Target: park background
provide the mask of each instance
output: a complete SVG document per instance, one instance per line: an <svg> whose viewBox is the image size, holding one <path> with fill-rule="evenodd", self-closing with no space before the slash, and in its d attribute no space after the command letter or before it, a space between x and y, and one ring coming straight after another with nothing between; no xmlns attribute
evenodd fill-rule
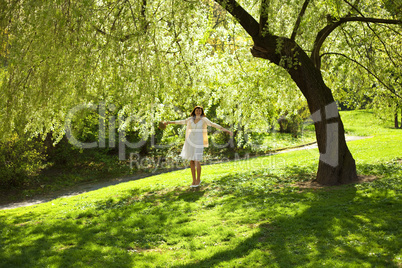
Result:
<svg viewBox="0 0 402 268"><path fill-rule="evenodd" d="M145 1L3 1L1 20L1 84L0 203L5 204L47 195L85 183L94 183L141 176L145 179L66 200L62 199L36 207L1 212L2 243L2 266L110 266L129 267L135 264L161 266L251 266L324 265L345 267L378 265L396 267L401 266L400 202L402 105L401 100L401 5L395 1L284 1L240 1L251 15L260 18L261 33L295 41L305 53L320 56L316 66L334 98L345 126L345 136L367 137L350 144L359 177L365 179L358 184L326 188L313 183L317 173L319 153L313 149L277 156L272 155L282 150L316 142L316 134L308 103L289 73L304 67L304 63L282 55L277 62L255 57L249 52L255 38L250 36L250 30L228 13L237 11L228 7L235 1ZM189 171L180 170L188 165L178 158L184 139L184 126L170 126L164 131L158 129L158 122L187 118L195 105L203 105L209 119L233 131L235 138L211 129L210 147L205 150L205 186L192 193L187 187ZM84 148L71 143L71 137L94 148ZM284 45L278 40L274 54L281 55ZM129 234L122 230L126 227L139 232ZM211 218L199 226L202 217ZM142 144L137 148L130 148L129 144ZM93 225L87 232L79 231Z"/></svg>

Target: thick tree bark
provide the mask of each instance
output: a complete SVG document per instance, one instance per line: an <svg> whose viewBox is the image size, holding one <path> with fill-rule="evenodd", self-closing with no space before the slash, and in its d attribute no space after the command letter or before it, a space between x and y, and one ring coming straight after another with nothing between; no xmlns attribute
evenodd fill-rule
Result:
<svg viewBox="0 0 402 268"><path fill-rule="evenodd" d="M320 157L316 181L321 184L326 185L331 185L344 184L356 181L357 177L355 161L352 156L347 146L344 133L344 128L335 102L331 91L325 84L319 70L315 67L313 62L301 48L293 41L287 38L272 36L264 38L254 38L255 44L251 52L256 57L267 59L276 64L286 69L301 91L307 100L310 112L315 123L315 128Z"/></svg>

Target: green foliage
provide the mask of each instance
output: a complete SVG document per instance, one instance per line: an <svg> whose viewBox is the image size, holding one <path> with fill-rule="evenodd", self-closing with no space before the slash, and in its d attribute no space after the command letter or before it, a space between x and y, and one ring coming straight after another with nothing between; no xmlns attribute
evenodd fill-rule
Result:
<svg viewBox="0 0 402 268"><path fill-rule="evenodd" d="M135 115L138 123L126 127L128 131L133 129L141 133L155 133L155 122L185 118L194 105L203 105L207 110L219 104L216 114L216 118L245 131L256 128L251 121L266 129L282 115L295 115L302 97L286 72L262 60L253 59L249 51L252 41L239 24L219 6L211 2L165 1L77 1L30 1L3 3L4 13L0 18L1 32L1 55L5 62L1 71L0 111L2 139L17 129L19 133L27 132L35 136L52 132L57 142L64 136L66 116L75 106L104 103L106 107L114 105L118 107L115 112L126 116ZM400 41L394 31L375 25L371 26L377 34L365 30L365 25L351 24L337 30L324 45L322 52L342 52L358 60L366 55L365 51L370 44L378 53L369 56L375 59L374 69L381 70L383 79L398 71L399 60L395 60L392 68L386 68L389 58L380 41L386 40L388 55L394 58L398 55ZM306 52L312 48L317 32L326 25L328 16L335 20L348 14L357 15L355 10L341 0L310 2L297 30L296 40ZM257 18L262 9L267 15L269 33L285 38L291 35L304 0L276 0L263 7L252 1L238 1ZM338 93L346 87L350 95L359 96L364 93L370 100L375 94L370 92L370 78L356 68L349 70L349 63L338 61L324 61L323 70L329 84ZM374 1L363 1L355 4L366 15L377 15L384 18L397 16L398 5L390 1L386 1L385 9ZM80 134L85 140L96 139L96 132L91 126ZM283 58L284 68L297 68L299 63L292 58ZM358 97L351 105L358 106L362 98ZM338 38L342 32L346 33L345 38ZM380 100L382 108L387 107L386 103ZM339 100L347 98L337 93ZM382 87L372 89L381 92ZM363 62L367 67L370 62Z"/></svg>
<svg viewBox="0 0 402 268"><path fill-rule="evenodd" d="M76 114L71 123L72 127L72 135L77 139L82 142L88 142L99 141L99 128L100 130L99 121L99 115L96 111L88 110L83 110L79 112L81 113Z"/></svg>
<svg viewBox="0 0 402 268"><path fill-rule="evenodd" d="M384 0L383 2L386 8L391 14L397 18L402 19L402 3L399 2L394 0Z"/></svg>
<svg viewBox="0 0 402 268"><path fill-rule="evenodd" d="M10 133L23 133L35 137L52 133L56 143L64 138L69 113L80 105L114 107L106 116L113 115L122 119L109 133L128 133L132 139L157 133L160 141L165 143L182 134L182 129L173 129L160 134L156 129L157 122L185 118L194 105L202 105L214 115L213 121L223 122L236 132L236 146L248 148L253 142L263 140L262 135L250 135L250 140L245 138L248 133L265 133L275 125L278 118L286 117L291 132L297 133L304 118L305 101L285 69L299 68L300 64L294 56L281 58L280 68L265 61L253 59L249 51L253 42L241 26L222 9L209 1L65 1L28 1L2 2L0 54L3 64L0 72L0 140L6 141ZM352 107L361 107L362 99L383 113L389 114L400 102L394 98L400 94L400 71L401 59L399 26L359 23L347 23L336 29L322 46L319 57L323 58L322 71L328 84L333 88L338 101L345 102ZM357 1L353 7L345 1L337 0L310 1L299 25L295 25L305 0L279 0L258 2L245 0L238 2L257 19L262 9L267 16L268 33L278 35L278 40L285 40L294 32L296 41L305 52L311 51L322 29L342 18L352 16L392 19L399 16L397 5L387 1L382 4L376 0ZM73 133L80 141L94 141L100 138L99 125L96 112L82 111L74 121ZM361 67L350 69L350 61ZM372 75L379 82L374 85ZM335 59L330 55L340 56Z"/></svg>
<svg viewBox="0 0 402 268"><path fill-rule="evenodd" d="M327 84L333 91L335 99L345 106L352 109L359 108L370 108L383 118L392 119L395 113L396 108L402 101L401 72L402 56L400 26L395 26L383 24L371 24L356 22L350 22L337 29L329 36L322 49L322 63L323 75ZM361 14L355 10L351 10L351 16L379 17L389 19L399 19L391 9L397 6L396 2L390 1L384 1L386 9L381 1L369 2L364 1L359 3Z"/></svg>
<svg viewBox="0 0 402 268"><path fill-rule="evenodd" d="M183 56L181 61L177 56L190 50L182 40L191 40L193 34L189 31L191 24L204 22L196 18L192 19L189 12L189 5L185 3L175 2L171 6L162 6L155 2L149 2L143 9L140 1L126 2L118 8L114 3L86 1L82 2L68 2L60 1L57 5L52 1L45 2L28 1L5 6L11 11L1 18L1 24L9 29L8 75L2 82L2 99L10 104L3 103L1 113L4 133L7 129L24 128L35 134L54 133L59 141L64 133L64 121L69 111L75 106L90 103L96 104L103 101L107 105L118 105L121 110L128 111L149 122L141 127L149 129L151 123L150 117L155 116L154 112L150 113L153 106L165 102L170 103L163 93L165 89L174 92L179 88L188 88L192 73L188 69L189 63L194 61L193 55ZM184 74L183 78L178 80L172 75L179 70ZM22 107L30 113L22 113ZM16 105L17 100L25 105ZM121 41L129 37L129 42Z"/></svg>
<svg viewBox="0 0 402 268"><path fill-rule="evenodd" d="M11 139L0 144L0 185L3 189L6 188L26 186L32 184L32 182L42 169L46 166L44 162L46 158L43 146L41 142L33 140L27 140L14 135Z"/></svg>

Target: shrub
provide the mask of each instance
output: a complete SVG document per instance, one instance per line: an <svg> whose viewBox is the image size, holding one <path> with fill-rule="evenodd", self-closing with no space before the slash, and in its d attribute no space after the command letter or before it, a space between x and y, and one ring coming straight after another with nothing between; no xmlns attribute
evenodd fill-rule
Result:
<svg viewBox="0 0 402 268"><path fill-rule="evenodd" d="M18 187L29 183L33 176L37 175L41 169L45 167L44 160L45 162L46 157L43 151L43 144L39 141L23 139L15 135L6 142L0 143L0 187L5 188Z"/></svg>

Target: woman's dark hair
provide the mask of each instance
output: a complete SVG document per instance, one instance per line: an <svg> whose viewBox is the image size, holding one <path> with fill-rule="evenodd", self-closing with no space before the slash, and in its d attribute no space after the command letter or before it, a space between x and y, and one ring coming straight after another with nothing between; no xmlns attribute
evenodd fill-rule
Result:
<svg viewBox="0 0 402 268"><path fill-rule="evenodd" d="M202 106L195 106L192 112L191 113L192 118L193 117L197 115L195 115L195 111L197 108L201 109L202 113L201 111L201 116L205 116L204 110Z"/></svg>

